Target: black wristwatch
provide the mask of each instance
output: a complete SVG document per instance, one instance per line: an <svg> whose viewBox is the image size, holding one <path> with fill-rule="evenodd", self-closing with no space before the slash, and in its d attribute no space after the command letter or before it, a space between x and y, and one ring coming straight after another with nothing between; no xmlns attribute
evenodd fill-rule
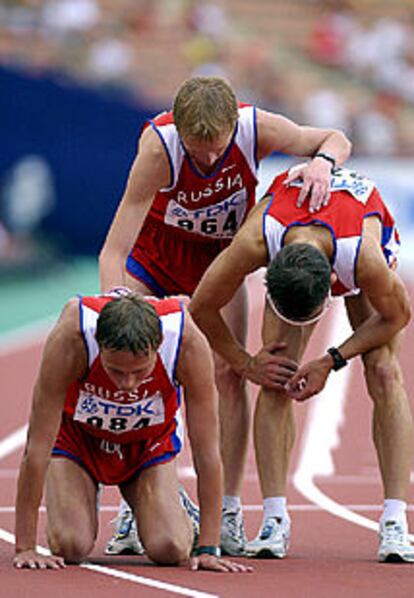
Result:
<svg viewBox="0 0 414 598"><path fill-rule="evenodd" d="M331 166L332 171L336 166L336 160L334 156L328 153L324 152L318 152L314 155L314 159L315 158L319 157L324 159L331 163L332 167Z"/></svg>
<svg viewBox="0 0 414 598"><path fill-rule="evenodd" d="M332 357L333 363L333 370L336 371L346 366L348 362L347 361L342 355L337 348L333 347L327 349L327 351L330 355Z"/></svg>
<svg viewBox="0 0 414 598"><path fill-rule="evenodd" d="M194 550L194 556L199 556L203 554L206 554L220 558L221 554L221 550L219 546L213 545L204 545L200 546L197 546Z"/></svg>

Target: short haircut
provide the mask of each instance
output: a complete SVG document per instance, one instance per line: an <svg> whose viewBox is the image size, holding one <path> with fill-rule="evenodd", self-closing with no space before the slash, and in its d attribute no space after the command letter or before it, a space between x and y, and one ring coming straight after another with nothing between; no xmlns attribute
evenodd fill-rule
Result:
<svg viewBox="0 0 414 598"><path fill-rule="evenodd" d="M236 97L231 87L224 79L217 77L195 77L185 81L179 89L174 99L173 110L174 122L181 137L190 136L203 141L212 141L220 135L231 131L235 128L238 117L238 105Z"/></svg>
<svg viewBox="0 0 414 598"><path fill-rule="evenodd" d="M321 305L328 294L330 289L330 282L331 270L329 262L325 255L313 246L305 243L292 243L280 250L268 266L266 274L266 282L269 295L282 315L292 320L301 320L310 317L317 307Z"/></svg>
<svg viewBox="0 0 414 598"><path fill-rule="evenodd" d="M107 303L100 313L97 322L96 339L100 348L118 351L130 352L136 355L147 354L152 350L157 350L162 340L162 332L161 323L155 308L138 294L130 294L129 295L117 298Z"/></svg>

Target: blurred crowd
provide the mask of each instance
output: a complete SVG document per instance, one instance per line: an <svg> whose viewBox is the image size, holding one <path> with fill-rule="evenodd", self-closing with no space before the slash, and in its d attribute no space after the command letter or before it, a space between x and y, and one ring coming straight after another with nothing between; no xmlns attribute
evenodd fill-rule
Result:
<svg viewBox="0 0 414 598"><path fill-rule="evenodd" d="M414 149L414 9L409 1L395 0L392 5L384 0L292 0L288 4L281 0L258 0L254 3L243 0L101 0L3 0L0 10L0 64L31 70L32 74L52 73L56 76L69 75L86 84L129 93L156 108L167 108L179 83L186 77L196 74L211 74L224 76L230 80L242 100L255 102L259 106L283 113L299 122L341 128L353 138L356 155L410 155Z"/></svg>
<svg viewBox="0 0 414 598"><path fill-rule="evenodd" d="M125 94L128 99L155 112L169 107L174 93L183 79L195 75L216 75L228 78L240 99L285 115L302 124L343 129L353 141L353 152L355 156L396 157L412 156L414 152L414 0L305 0L139 0L4 0L0 5L0 66L21 71L33 78L46 76L67 84L71 81L112 94ZM53 174L42 156L28 155L14 165L0 181L0 271L15 271L18 264L29 264L30 270L37 261L45 262L44 240L38 238L39 226L55 203Z"/></svg>

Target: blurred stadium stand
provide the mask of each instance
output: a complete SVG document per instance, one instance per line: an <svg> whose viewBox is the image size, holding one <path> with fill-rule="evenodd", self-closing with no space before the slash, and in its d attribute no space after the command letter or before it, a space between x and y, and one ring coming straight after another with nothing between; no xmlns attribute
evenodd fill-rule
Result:
<svg viewBox="0 0 414 598"><path fill-rule="evenodd" d="M367 174L409 171L414 148L414 0L270 0L115 0L3 0L0 9L0 128L3 136L0 157L0 269L16 268L19 262L42 261L54 246L62 252L96 255L120 198L144 118L170 106L173 94L183 79L194 74L218 74L230 79L240 98L310 125L339 127L347 132L354 144L354 156L369 159ZM404 181L404 201L414 200Z"/></svg>

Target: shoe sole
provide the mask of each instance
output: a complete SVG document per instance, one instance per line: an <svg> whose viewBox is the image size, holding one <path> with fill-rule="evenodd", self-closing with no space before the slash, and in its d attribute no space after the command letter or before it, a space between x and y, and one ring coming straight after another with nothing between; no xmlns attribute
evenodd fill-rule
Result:
<svg viewBox="0 0 414 598"><path fill-rule="evenodd" d="M275 554L271 549L267 548L263 548L257 552L250 552L252 553L247 552L246 554L249 558L266 559L274 559L278 560L282 559L286 557L286 554L282 555L278 554Z"/></svg>
<svg viewBox="0 0 414 598"><path fill-rule="evenodd" d="M401 556L400 554L396 553L391 553L386 556L380 556L379 558L379 562L384 563L399 563L410 564L414 563L414 558L412 559L408 559Z"/></svg>
<svg viewBox="0 0 414 598"><path fill-rule="evenodd" d="M125 548L120 551L114 551L114 552L106 550L104 552L105 555L112 556L133 555L139 556L144 554L144 552L139 552L135 551L129 548Z"/></svg>

